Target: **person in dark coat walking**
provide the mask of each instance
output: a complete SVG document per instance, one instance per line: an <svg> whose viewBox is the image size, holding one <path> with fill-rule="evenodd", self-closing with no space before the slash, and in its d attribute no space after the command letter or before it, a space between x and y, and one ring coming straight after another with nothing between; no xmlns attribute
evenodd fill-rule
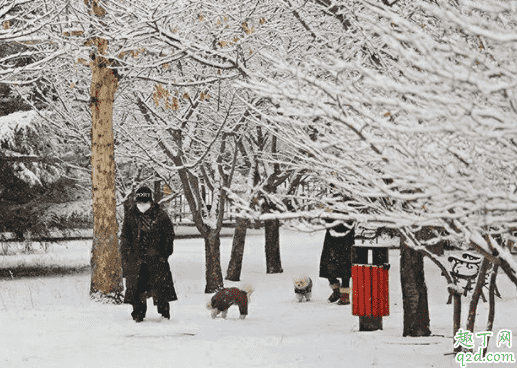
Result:
<svg viewBox="0 0 517 368"><path fill-rule="evenodd" d="M147 309L147 298L152 296L154 305L156 305L159 313L166 319L170 319L170 307L169 302L177 300L168 258L173 252L174 231L172 222L167 214L152 200L152 191L145 186L138 189L136 193L136 204L129 209L125 215L122 228L120 247L123 275L126 280L126 288L124 303L132 304L133 308L132 317L137 322L142 322L145 317Z"/></svg>
<svg viewBox="0 0 517 368"><path fill-rule="evenodd" d="M352 246L354 243L355 236L354 227L354 222L350 221L336 226L326 231L320 262L320 271L319 276L323 278L327 278L333 291L328 301L332 303L338 301L338 304L343 305L350 304L350 288L351 266L352 268L351 259ZM338 279L341 278L341 285Z"/></svg>

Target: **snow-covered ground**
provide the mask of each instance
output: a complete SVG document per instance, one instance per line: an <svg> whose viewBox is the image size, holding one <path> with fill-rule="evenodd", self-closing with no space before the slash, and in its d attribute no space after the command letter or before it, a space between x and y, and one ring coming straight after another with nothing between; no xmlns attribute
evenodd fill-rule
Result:
<svg viewBox="0 0 517 368"><path fill-rule="evenodd" d="M359 332L358 317L351 315L351 307L328 304L326 300L330 293L326 280L318 278L319 259L324 233L306 234L283 230L281 234L281 253L284 273L271 275L265 274L264 237L254 234L247 238L241 283L224 282L226 286L254 285L248 318L239 321L237 307L230 308L227 320L211 318L205 307L210 295L204 294L204 252L202 239L182 239L176 241L174 253L170 260L179 300L172 303L172 320L162 320L149 300L147 319L139 325L132 321L129 305L105 305L92 302L88 299L89 275L84 274L53 277L0 280L0 367L122 367L225 367L326 367L460 367L453 355L443 355L452 351L452 305L448 305L444 279L437 268L426 259L426 271L433 336L422 338L402 338L402 303L399 275L399 250L390 250L390 316L383 319L384 330L372 332ZM513 331L513 347L496 347L494 337L489 346L492 352L513 352L517 357L517 291L504 275L498 277L498 286L504 300L498 300L494 330L509 329ZM88 264L90 242L80 241L63 246L53 245L47 257L51 263ZM310 275L314 282L313 301L297 303L293 291L293 279L300 275ZM480 302L475 331L481 331L485 328L488 304ZM227 267L232 238L223 238L221 248L223 272ZM0 256L0 263L13 262L16 256ZM474 364L481 367L497 366L493 364ZM510 367L516 363L497 365ZM475 338L476 347L481 343Z"/></svg>

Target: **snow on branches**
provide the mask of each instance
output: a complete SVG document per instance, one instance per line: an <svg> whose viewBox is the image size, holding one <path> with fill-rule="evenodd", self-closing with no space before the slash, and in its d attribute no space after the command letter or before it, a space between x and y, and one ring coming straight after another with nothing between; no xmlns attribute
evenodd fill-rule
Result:
<svg viewBox="0 0 517 368"><path fill-rule="evenodd" d="M257 73L255 79L240 84L270 98L279 106L274 112L262 112L262 119L256 121L276 133L287 144L298 149L300 153L294 168L308 168L312 173L312 180L342 195L342 201L331 200L315 191L306 196L302 206L293 206L290 212L318 217L317 206L329 207L334 210L324 216L340 218L343 211L347 217L395 228L429 226L437 226L446 229L450 238L470 246L467 233L508 235L517 225L517 205L516 176L517 148L515 119L517 115L517 14L510 5L501 2L471 1L445 2L399 1L391 6L383 6L377 0L335 2L336 6L327 8L319 23L314 21L314 5L297 3L298 22L310 26L300 38L314 38L315 42L297 50L298 54L271 54L269 59L276 72L275 76ZM339 23L346 37L331 32ZM302 211L308 205L313 207L312 214ZM291 2L285 2L287 9L295 10Z"/></svg>

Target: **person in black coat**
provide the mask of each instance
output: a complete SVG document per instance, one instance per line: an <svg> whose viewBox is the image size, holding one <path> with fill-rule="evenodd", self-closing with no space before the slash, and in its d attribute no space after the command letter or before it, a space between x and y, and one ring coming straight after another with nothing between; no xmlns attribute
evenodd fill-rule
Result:
<svg viewBox="0 0 517 368"><path fill-rule="evenodd" d="M350 221L338 225L332 228L327 229L324 241L320 262L320 271L319 276L323 278L327 278L333 291L328 301L332 303L339 300L338 304L343 305L350 304L350 293L351 261L351 257L352 247L354 243L355 236L354 227L354 222ZM341 286L338 279L341 278Z"/></svg>
<svg viewBox="0 0 517 368"><path fill-rule="evenodd" d="M136 204L129 209L124 217L120 242L120 249L122 264L123 276L126 280L126 288L124 303L132 304L133 308L132 317L137 322L141 322L145 317L147 309L147 298L152 296L154 305L156 305L159 313L166 319L170 319L170 301L177 300L168 258L173 252L174 231L172 222L167 214L160 208L158 204L153 202L151 190L147 187L140 187L136 193Z"/></svg>

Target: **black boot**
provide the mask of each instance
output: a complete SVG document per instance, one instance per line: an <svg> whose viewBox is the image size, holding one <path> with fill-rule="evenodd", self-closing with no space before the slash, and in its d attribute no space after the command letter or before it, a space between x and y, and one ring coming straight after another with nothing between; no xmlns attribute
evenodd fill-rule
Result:
<svg viewBox="0 0 517 368"><path fill-rule="evenodd" d="M135 314L133 311L132 316L134 321L138 323L141 322L143 322L144 318L141 314L137 313Z"/></svg>
<svg viewBox="0 0 517 368"><path fill-rule="evenodd" d="M330 288L331 287L333 291L328 300L331 303L333 303L339 300L341 296L340 291L340 284L338 283L336 284L330 284Z"/></svg>
<svg viewBox="0 0 517 368"><path fill-rule="evenodd" d="M159 315L160 314L166 319L170 319L170 306L168 302L163 302L165 303L160 303L157 307Z"/></svg>
<svg viewBox="0 0 517 368"><path fill-rule="evenodd" d="M147 305L145 297L143 300L138 303L134 303L133 306L133 311L131 314L134 321L138 323L143 321L145 317L147 309Z"/></svg>

